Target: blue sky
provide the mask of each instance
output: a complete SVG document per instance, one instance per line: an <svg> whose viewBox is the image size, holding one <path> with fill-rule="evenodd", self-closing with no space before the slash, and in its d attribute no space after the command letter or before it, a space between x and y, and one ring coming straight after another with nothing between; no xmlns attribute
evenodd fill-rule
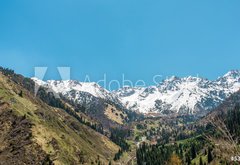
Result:
<svg viewBox="0 0 240 165"><path fill-rule="evenodd" d="M0 65L6 67L12 68L17 72L29 77L33 76L35 66L45 66L50 67L46 76L47 79L60 79L55 67L62 66L68 66L72 68L71 75L72 79L76 79L83 80L87 73L93 82L102 78L105 72L109 80L114 79L121 79L123 72L126 78L135 81L142 79L151 85L153 75L160 74L164 76L178 75L176 76L200 75L210 79L214 79L232 69L239 69L240 59L240 0L40 0L8 0L0 2Z"/></svg>

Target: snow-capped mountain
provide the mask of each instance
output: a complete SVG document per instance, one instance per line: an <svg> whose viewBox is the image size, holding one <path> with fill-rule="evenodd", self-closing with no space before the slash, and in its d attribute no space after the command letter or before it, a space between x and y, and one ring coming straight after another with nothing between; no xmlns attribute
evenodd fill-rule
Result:
<svg viewBox="0 0 240 165"><path fill-rule="evenodd" d="M190 77L180 78L174 76L170 78L165 80L158 85L144 88L137 88L125 87L113 92L114 95L120 99L124 106L131 110L138 111L142 113L156 112L158 113L167 114L171 112L175 112L183 114L188 113L194 114L195 113L199 114L203 114L219 105L221 102L232 94L240 89L240 71L234 70L229 72L224 76L219 78L215 81L211 81L206 79L194 77Z"/></svg>
<svg viewBox="0 0 240 165"><path fill-rule="evenodd" d="M78 104L82 104L86 105L87 104L91 104L91 102L95 102L96 100L101 99L114 103L116 103L121 104L117 98L112 95L109 91L103 88L96 83L94 82L81 82L74 80L65 80L63 81L49 80L45 82L36 78L31 78L39 85L45 87L52 90L54 92L62 95L70 100L77 102Z"/></svg>
<svg viewBox="0 0 240 165"><path fill-rule="evenodd" d="M100 98L107 101L113 102L126 108L127 109L144 113L153 113L167 114L172 112L182 114L204 114L217 106L233 93L240 89L240 71L236 70L233 70L214 81L211 81L203 78L191 77L178 78L174 76L161 82L159 85L146 87L125 87L111 92L94 83L84 83L72 80L64 81L57 81L51 80L46 82L33 78L34 81L39 85L52 89L54 92L59 93L68 98L81 104L90 104L96 98Z"/></svg>
<svg viewBox="0 0 240 165"><path fill-rule="evenodd" d="M222 77L218 78L217 83L218 81L218 84L222 86L228 90L232 91L236 91L239 90L240 82L240 71L238 70L233 70L229 72Z"/></svg>

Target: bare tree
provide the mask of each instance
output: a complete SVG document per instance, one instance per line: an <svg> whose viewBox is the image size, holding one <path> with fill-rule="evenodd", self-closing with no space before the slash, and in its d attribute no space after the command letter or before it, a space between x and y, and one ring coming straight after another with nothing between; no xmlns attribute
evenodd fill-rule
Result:
<svg viewBox="0 0 240 165"><path fill-rule="evenodd" d="M240 155L239 154L240 152L237 143L237 139L235 139L233 134L231 134L226 124L225 123L223 118L218 116L208 118L208 122L213 126L215 130L219 132L221 135L220 137L216 137L212 135L208 134L205 134L205 136L209 141L215 145L215 152L219 152L219 153L221 156L221 158L230 159L229 155L232 156Z"/></svg>

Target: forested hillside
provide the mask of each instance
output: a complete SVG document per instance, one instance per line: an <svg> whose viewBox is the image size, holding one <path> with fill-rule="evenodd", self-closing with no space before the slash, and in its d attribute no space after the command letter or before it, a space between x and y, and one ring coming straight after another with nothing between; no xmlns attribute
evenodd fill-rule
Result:
<svg viewBox="0 0 240 165"><path fill-rule="evenodd" d="M4 69L0 75L0 123L1 127L0 146L0 164L12 164L13 162L16 164L71 164L107 164L114 159L114 155L119 151L119 147L111 141L105 136L101 134L101 129L94 125L93 121L85 115L84 121L79 121L80 116L76 117L70 106L66 106L61 100L51 99L51 97L46 94L45 101L43 101L33 95L32 81L19 75L14 74L13 70Z"/></svg>

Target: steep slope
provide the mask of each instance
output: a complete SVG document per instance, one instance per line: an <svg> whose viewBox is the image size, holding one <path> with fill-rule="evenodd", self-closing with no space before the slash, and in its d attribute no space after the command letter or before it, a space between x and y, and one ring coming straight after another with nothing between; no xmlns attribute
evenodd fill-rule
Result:
<svg viewBox="0 0 240 165"><path fill-rule="evenodd" d="M9 104L5 102L1 101L0 110L0 163L1 165L6 164L16 164L17 161L19 165L20 164L33 164L37 162L39 163L37 164L52 164L52 162L49 158L49 155L42 149L40 145L36 143L31 140L32 136L31 130L32 126L32 123L24 116L19 116L14 113L10 108Z"/></svg>
<svg viewBox="0 0 240 165"><path fill-rule="evenodd" d="M84 101L83 101L79 98L84 98L83 95L85 94L89 94L94 97L96 98L100 98L104 100L108 100L110 102L117 103L119 100L115 97L107 90L103 88L96 83L92 82L87 82L85 83L74 80L65 80L63 81L49 80L45 82L36 78L32 78L37 84L51 89L55 92L62 95L67 97L72 100L76 100L80 103L86 102ZM89 102L92 101L91 97L87 97L89 98L88 100Z"/></svg>
<svg viewBox="0 0 240 165"><path fill-rule="evenodd" d="M216 108L212 111L206 116L200 119L196 122L196 125L205 128L203 136L204 135L206 139L207 140L211 143L213 147L213 151L214 155L217 155L217 159L221 158L227 160L227 162L232 162L229 164L239 164L239 161L238 156L240 153L240 147L239 149L240 142L240 138L239 140L240 134L240 91L239 91L235 93L234 93Z"/></svg>
<svg viewBox="0 0 240 165"><path fill-rule="evenodd" d="M51 163L51 161L55 164L96 164L99 162L106 164L113 158L115 153L118 151L119 147L113 143L106 137L100 134L88 127L82 124L77 120L62 109L54 108L47 105L33 95L16 82L14 82L8 77L0 73L0 94L1 98L0 119L1 130L0 143L0 162L4 162L4 164L11 164L14 160L14 158L18 159L19 164L31 164L32 161L36 164Z"/></svg>
<svg viewBox="0 0 240 165"><path fill-rule="evenodd" d="M220 104L220 105L215 108L205 116L197 121L198 124L201 125L205 125L207 124L214 119L219 118L219 117L224 121L227 114L235 108L240 106L240 90L234 93ZM236 117L235 120L237 120Z"/></svg>
<svg viewBox="0 0 240 165"><path fill-rule="evenodd" d="M72 80L60 81L56 81L52 80L44 82L36 78L32 78L36 83L36 84L41 86L53 92L57 95L76 108L79 107L83 113L99 122L106 128L117 127L122 125L129 120L128 115L124 108L121 104L119 100L115 97L108 91L95 83L84 83Z"/></svg>
<svg viewBox="0 0 240 165"><path fill-rule="evenodd" d="M240 82L240 71L238 70L234 70L230 71L222 77L218 78L216 82L218 84L222 86L226 89L232 92L232 91L236 91L235 92L239 90Z"/></svg>

